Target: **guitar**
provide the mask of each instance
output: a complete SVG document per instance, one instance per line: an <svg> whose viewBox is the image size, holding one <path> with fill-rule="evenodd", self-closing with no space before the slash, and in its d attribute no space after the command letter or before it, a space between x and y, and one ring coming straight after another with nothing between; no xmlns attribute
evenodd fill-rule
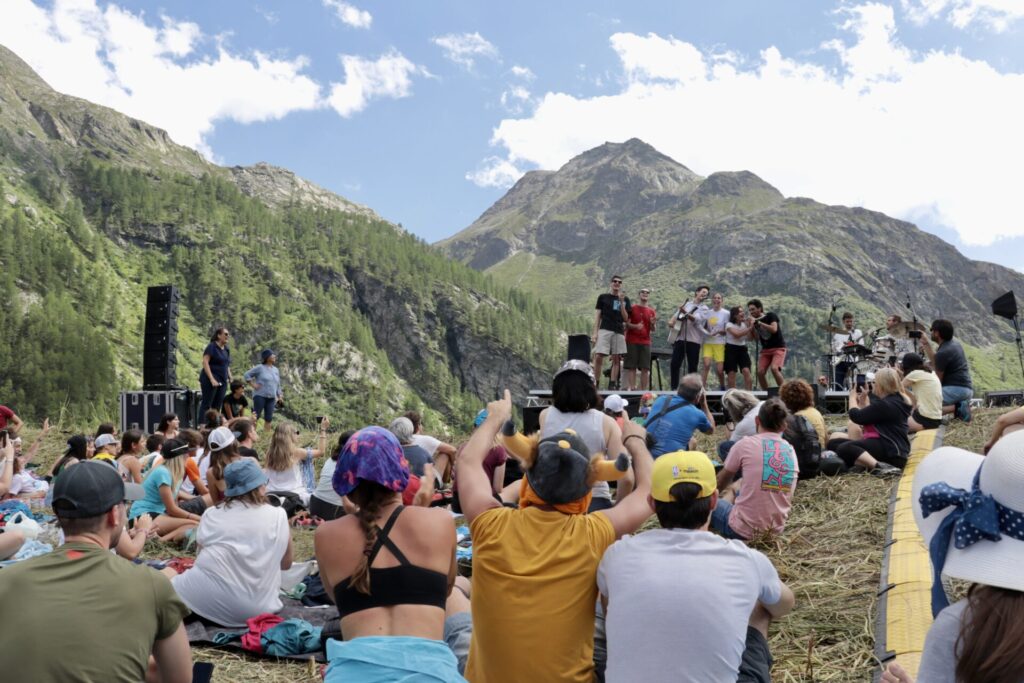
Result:
<svg viewBox="0 0 1024 683"><path fill-rule="evenodd" d="M687 299L681 307L683 312L677 311L672 323L669 327L669 331L667 341L670 345L677 341L686 321L692 318L691 313L697 308L697 304L691 299Z"/></svg>

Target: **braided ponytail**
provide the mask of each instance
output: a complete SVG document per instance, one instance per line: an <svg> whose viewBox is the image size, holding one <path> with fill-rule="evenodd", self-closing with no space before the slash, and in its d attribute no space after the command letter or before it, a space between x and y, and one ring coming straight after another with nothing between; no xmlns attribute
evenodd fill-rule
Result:
<svg viewBox="0 0 1024 683"><path fill-rule="evenodd" d="M357 518L365 536L365 544L362 558L350 578L349 585L365 595L370 595L370 555L377 540L378 530L376 521L381 509L396 495L393 491L373 482L363 480L348 496L359 508Z"/></svg>

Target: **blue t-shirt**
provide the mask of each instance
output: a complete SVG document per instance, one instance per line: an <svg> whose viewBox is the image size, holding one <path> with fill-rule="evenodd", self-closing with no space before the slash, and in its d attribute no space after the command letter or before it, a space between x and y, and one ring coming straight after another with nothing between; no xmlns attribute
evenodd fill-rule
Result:
<svg viewBox="0 0 1024 683"><path fill-rule="evenodd" d="M711 424L703 411L680 396L660 396L651 408L646 426L648 433L654 437L656 442L651 455L656 458L666 453L687 449L689 441L695 430L706 431L711 430ZM670 408L683 403L683 407L673 409L660 418L654 419L667 404Z"/></svg>
<svg viewBox="0 0 1024 683"><path fill-rule="evenodd" d="M261 386L253 391L253 395L265 398L274 399L282 395L281 388L279 371L277 367L265 364L261 364L252 368L244 374L243 379L248 382L254 381Z"/></svg>
<svg viewBox="0 0 1024 683"><path fill-rule="evenodd" d="M221 348L215 343L212 342L204 349L203 356L209 356L209 364L212 375L218 380L222 382L226 382L228 378L228 369L230 365L230 351L228 347ZM201 370L201 376L205 373Z"/></svg>
<svg viewBox="0 0 1024 683"><path fill-rule="evenodd" d="M422 477L424 473L424 466L432 461L430 454L423 447L413 444L402 446L405 457L409 464L410 473Z"/></svg>
<svg viewBox="0 0 1024 683"><path fill-rule="evenodd" d="M173 484L172 477L166 466L160 465L152 469L143 481L144 498L133 502L129 515L129 519L134 519L148 513L166 514L166 508L163 503L160 493L160 486L166 486L171 487Z"/></svg>

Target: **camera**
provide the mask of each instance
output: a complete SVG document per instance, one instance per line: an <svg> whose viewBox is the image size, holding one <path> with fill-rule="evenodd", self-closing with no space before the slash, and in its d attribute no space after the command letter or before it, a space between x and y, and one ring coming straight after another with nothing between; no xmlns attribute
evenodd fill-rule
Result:
<svg viewBox="0 0 1024 683"><path fill-rule="evenodd" d="M318 425L322 423L324 419L324 416L316 416L315 418L316 422Z"/></svg>

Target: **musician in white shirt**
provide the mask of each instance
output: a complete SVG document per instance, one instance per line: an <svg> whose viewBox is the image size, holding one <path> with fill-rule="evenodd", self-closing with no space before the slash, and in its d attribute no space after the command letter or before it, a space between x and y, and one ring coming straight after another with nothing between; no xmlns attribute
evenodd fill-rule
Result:
<svg viewBox="0 0 1024 683"><path fill-rule="evenodd" d="M710 291L708 286L700 285L695 289L693 297L681 304L670 320L668 342L674 346L670 366L671 387L677 387L680 379L680 371L685 357L688 369L687 373L700 373L701 350L704 334L702 330L702 316L709 308L703 303Z"/></svg>
<svg viewBox="0 0 1024 683"><path fill-rule="evenodd" d="M842 319L844 331L840 333L834 333L832 340L833 351L836 355L835 384L845 388L845 382L848 372L857 363L857 356L843 354L844 347L857 344L862 344L864 337L863 331L854 327L854 315L850 312L843 312Z"/></svg>

